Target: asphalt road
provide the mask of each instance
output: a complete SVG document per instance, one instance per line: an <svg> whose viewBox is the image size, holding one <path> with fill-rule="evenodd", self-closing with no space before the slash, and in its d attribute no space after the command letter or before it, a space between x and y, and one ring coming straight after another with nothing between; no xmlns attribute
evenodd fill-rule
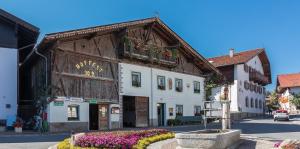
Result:
<svg viewBox="0 0 300 149"><path fill-rule="evenodd" d="M250 136L257 137L268 138L280 140L287 139L287 138L292 139L300 139L300 116L296 117L292 117L291 121L283 121L275 122L270 118L248 119L239 122L235 122L231 125L233 129L241 129L243 134ZM55 144L60 141L69 136L68 134L61 134L41 135L37 134L23 135L6 135L0 134L0 149L46 149L50 146ZM204 125L189 125L191 126L167 127L163 127L176 132L197 131L196 130L204 129ZM216 123L214 124L209 124L207 128L218 128L222 127Z"/></svg>

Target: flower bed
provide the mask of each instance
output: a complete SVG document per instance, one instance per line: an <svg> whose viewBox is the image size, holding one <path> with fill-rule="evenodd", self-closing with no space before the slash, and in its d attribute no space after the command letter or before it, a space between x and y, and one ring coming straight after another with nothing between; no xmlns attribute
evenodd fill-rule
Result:
<svg viewBox="0 0 300 149"><path fill-rule="evenodd" d="M66 147L71 148L110 148L125 149L136 148L140 149L145 148L150 144L158 141L167 139L172 138L174 138L174 134L166 130L162 129L148 129L150 130L128 131L122 131L106 132L88 133L83 136L78 138L75 142L75 146L73 147L68 144L68 140L66 140L62 142L58 145L58 149L65 149Z"/></svg>
<svg viewBox="0 0 300 149"><path fill-rule="evenodd" d="M300 140L292 140L288 139L280 142L276 142L278 143L274 144L274 147L280 149L299 149L300 147Z"/></svg>

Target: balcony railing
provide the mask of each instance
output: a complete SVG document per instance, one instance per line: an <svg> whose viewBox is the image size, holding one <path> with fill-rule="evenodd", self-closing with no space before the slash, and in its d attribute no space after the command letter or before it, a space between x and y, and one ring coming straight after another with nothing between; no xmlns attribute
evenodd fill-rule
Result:
<svg viewBox="0 0 300 149"><path fill-rule="evenodd" d="M254 82L257 83L262 84L264 85L269 83L269 81L268 77L267 77L261 73L254 69L251 69L253 70L249 71L249 80Z"/></svg>
<svg viewBox="0 0 300 149"><path fill-rule="evenodd" d="M128 38L128 36L124 42L124 56L150 62L153 63L157 63L174 67L178 64L177 63L178 49L174 47L158 47L157 45L153 44L149 44L141 45L137 44L136 39Z"/></svg>

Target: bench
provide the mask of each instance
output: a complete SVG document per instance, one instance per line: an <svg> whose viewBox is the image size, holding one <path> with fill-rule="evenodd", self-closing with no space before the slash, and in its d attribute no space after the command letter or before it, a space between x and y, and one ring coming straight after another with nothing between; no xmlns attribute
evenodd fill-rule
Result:
<svg viewBox="0 0 300 149"><path fill-rule="evenodd" d="M203 123L203 119L202 116L176 116L176 119L179 120L180 120L181 124L190 124L199 123Z"/></svg>

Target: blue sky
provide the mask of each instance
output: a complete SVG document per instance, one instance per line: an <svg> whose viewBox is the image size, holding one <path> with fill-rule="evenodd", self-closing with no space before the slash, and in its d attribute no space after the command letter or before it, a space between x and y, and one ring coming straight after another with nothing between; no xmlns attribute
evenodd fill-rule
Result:
<svg viewBox="0 0 300 149"><path fill-rule="evenodd" d="M237 51L265 47L271 63L273 83L267 87L270 90L274 90L276 82L276 75L284 73L291 73L300 72L300 5L300 1L294 0L285 1L283 0L251 0L246 1L236 0L228 0L224 1L210 0L205 1L199 0L99 0L15 0L0 0L0 8L5 10L39 27L41 31L40 39L47 33L55 32L73 29L119 22L156 16L154 12L159 12L159 17L170 27L191 45L201 54L206 57L210 57L228 54L228 49L233 48Z"/></svg>

